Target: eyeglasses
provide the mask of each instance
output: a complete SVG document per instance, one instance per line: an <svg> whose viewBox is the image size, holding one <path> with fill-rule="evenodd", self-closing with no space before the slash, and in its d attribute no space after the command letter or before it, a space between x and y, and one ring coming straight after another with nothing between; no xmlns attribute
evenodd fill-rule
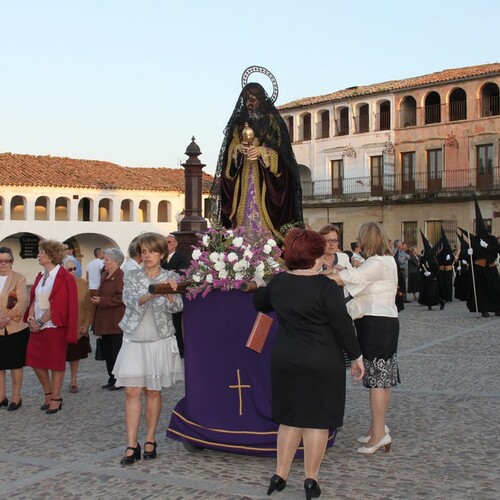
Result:
<svg viewBox="0 0 500 500"><path fill-rule="evenodd" d="M339 240L337 239L327 239L326 242L328 244L339 243Z"/></svg>
<svg viewBox="0 0 500 500"><path fill-rule="evenodd" d="M0 264L8 264L13 262L13 260L0 260Z"/></svg>
<svg viewBox="0 0 500 500"><path fill-rule="evenodd" d="M73 271L75 271L78 269L75 267L69 267L65 269L68 269L66 270L71 272Z"/></svg>

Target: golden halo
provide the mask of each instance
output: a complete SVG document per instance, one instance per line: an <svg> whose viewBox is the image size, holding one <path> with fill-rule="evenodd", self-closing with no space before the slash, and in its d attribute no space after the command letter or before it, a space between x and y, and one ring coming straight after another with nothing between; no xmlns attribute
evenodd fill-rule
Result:
<svg viewBox="0 0 500 500"><path fill-rule="evenodd" d="M273 87L273 92L270 98L273 104L274 104L278 96L278 85L276 79L272 73L264 67L260 66L249 66L243 73L241 78L242 88L248 83L248 77L253 73L261 73L269 77L272 83Z"/></svg>

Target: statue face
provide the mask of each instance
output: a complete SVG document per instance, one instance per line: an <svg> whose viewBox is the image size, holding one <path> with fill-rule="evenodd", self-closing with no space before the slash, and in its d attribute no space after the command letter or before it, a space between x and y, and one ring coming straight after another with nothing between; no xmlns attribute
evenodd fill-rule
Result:
<svg viewBox="0 0 500 500"><path fill-rule="evenodd" d="M248 112L250 113L254 113L258 110L260 103L258 97L247 92L246 97L246 105L245 103Z"/></svg>

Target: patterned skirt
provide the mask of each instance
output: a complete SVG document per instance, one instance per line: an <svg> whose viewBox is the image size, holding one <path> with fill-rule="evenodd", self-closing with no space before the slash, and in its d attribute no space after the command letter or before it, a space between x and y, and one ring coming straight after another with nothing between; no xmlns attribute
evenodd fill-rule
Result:
<svg viewBox="0 0 500 500"><path fill-rule="evenodd" d="M365 370L365 374L363 380L363 385L368 388L389 388L400 383L400 378L397 360L397 350L399 334L399 322L398 318L370 316L365 316L354 321L356 329L358 340L363 356Z"/></svg>

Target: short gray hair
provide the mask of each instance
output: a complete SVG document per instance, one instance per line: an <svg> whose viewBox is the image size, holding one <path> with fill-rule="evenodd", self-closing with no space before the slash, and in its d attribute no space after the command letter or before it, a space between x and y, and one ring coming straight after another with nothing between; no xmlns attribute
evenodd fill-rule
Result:
<svg viewBox="0 0 500 500"><path fill-rule="evenodd" d="M104 251L105 255L108 259L112 260L118 264L120 267L124 260L124 256L122 252L119 248L109 248Z"/></svg>
<svg viewBox="0 0 500 500"><path fill-rule="evenodd" d="M68 255L63 258L62 263L63 267L66 268L68 263L70 263L76 266L77 264L77 260L74 256L70 255Z"/></svg>

